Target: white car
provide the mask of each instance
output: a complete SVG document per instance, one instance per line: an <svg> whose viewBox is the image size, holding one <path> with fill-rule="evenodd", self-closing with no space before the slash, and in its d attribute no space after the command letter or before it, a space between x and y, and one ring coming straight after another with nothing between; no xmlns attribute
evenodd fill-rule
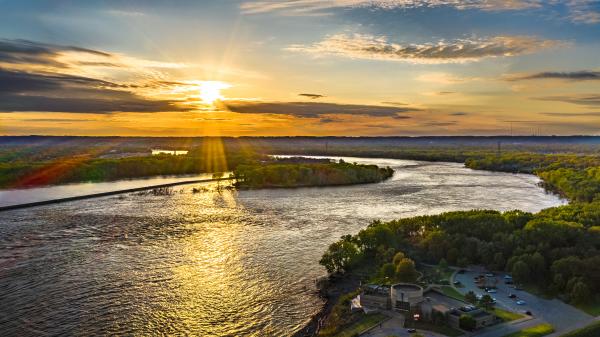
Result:
<svg viewBox="0 0 600 337"><path fill-rule="evenodd" d="M525 305L526 303L526 302L522 300L520 300L516 301L516 304L519 305Z"/></svg>
<svg viewBox="0 0 600 337"><path fill-rule="evenodd" d="M495 289L490 289L486 292L491 293L497 293L497 290Z"/></svg>

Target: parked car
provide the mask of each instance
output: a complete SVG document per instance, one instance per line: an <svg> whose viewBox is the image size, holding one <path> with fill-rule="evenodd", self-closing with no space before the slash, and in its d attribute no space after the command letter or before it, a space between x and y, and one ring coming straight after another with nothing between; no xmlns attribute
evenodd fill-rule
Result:
<svg viewBox="0 0 600 337"><path fill-rule="evenodd" d="M512 299L518 298L517 297L515 294L511 293L507 296Z"/></svg>
<svg viewBox="0 0 600 337"><path fill-rule="evenodd" d="M516 303L518 305L524 305L527 303L523 300L517 300Z"/></svg>
<svg viewBox="0 0 600 337"><path fill-rule="evenodd" d="M497 293L497 290L492 288L491 288L486 291L489 293Z"/></svg>
<svg viewBox="0 0 600 337"><path fill-rule="evenodd" d="M507 280L512 280L512 276L511 276L507 274L508 275L504 275L504 279Z"/></svg>
<svg viewBox="0 0 600 337"><path fill-rule="evenodd" d="M489 272L484 275L487 277L491 277L495 276L495 274L490 272Z"/></svg>
<svg viewBox="0 0 600 337"><path fill-rule="evenodd" d="M457 285L461 284L461 282L457 280L457 281L452 282L454 283L452 284Z"/></svg>
<svg viewBox="0 0 600 337"><path fill-rule="evenodd" d="M511 280L506 280L505 283L507 285L512 285L513 283L513 281Z"/></svg>
<svg viewBox="0 0 600 337"><path fill-rule="evenodd" d="M526 311L525 314L529 316L533 316L532 312L530 311Z"/></svg>
<svg viewBox="0 0 600 337"><path fill-rule="evenodd" d="M415 333L416 331L416 329L412 328L407 329L407 332L410 333Z"/></svg>

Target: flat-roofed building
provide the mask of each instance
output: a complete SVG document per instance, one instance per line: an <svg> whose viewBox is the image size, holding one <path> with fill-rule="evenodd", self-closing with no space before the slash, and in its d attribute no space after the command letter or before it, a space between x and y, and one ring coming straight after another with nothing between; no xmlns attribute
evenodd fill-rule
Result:
<svg viewBox="0 0 600 337"><path fill-rule="evenodd" d="M391 306L390 287L383 285L375 285L371 284L363 287L360 296L360 302L361 306L369 309L373 309L388 310Z"/></svg>
<svg viewBox="0 0 600 337"><path fill-rule="evenodd" d="M470 316L476 321L475 329L479 329L494 324L496 319L494 315L491 314L480 308L471 305L467 305L462 307L451 310L448 314L448 321L449 325L455 328L460 328L460 317L464 315Z"/></svg>

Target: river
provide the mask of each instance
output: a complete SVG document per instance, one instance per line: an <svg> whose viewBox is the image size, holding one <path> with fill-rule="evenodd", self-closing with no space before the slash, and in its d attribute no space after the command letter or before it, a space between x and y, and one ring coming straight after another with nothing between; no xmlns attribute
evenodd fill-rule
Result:
<svg viewBox="0 0 600 337"><path fill-rule="evenodd" d="M342 235L356 233L374 219L385 220L454 210L483 209L536 211L565 202L541 190L536 176L470 170L457 163L434 163L387 159L343 158L350 162L370 163L392 167L397 171L392 178L384 183L338 187L231 191L216 191L215 183L203 185L211 191L192 194L193 185L176 187L177 193L167 196L128 194L4 212L0 213L0 330L4 336L55 335L157 335L236 336L288 336L303 326L322 304L315 292L314 280L326 272L317 262L325 249ZM121 189L120 182L113 182L114 189Z"/></svg>

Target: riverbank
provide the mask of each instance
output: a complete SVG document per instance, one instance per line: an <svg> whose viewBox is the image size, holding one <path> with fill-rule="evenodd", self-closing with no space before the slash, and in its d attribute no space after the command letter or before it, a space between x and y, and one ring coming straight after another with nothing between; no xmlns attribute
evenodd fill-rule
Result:
<svg viewBox="0 0 600 337"><path fill-rule="evenodd" d="M349 293L357 289L360 285L360 278L355 275L349 276L328 276L326 282L321 289L318 289L320 296L324 299L324 303L320 311L312 317L308 323L303 328L292 335L292 337L309 337L316 336L321 325L331 312L333 308L341 296Z"/></svg>

